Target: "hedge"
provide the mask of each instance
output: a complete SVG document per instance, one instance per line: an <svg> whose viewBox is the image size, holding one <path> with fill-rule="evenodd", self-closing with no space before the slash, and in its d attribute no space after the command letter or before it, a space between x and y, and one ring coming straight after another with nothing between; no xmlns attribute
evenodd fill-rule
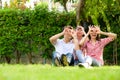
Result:
<svg viewBox="0 0 120 80"><path fill-rule="evenodd" d="M10 63L11 58L16 58L15 54L25 55L26 54L32 53L36 54L40 54L43 58L51 58L52 51L54 50L54 47L50 44L49 39L51 36L55 34L60 32L65 25L71 25L75 26L75 15L72 13L61 13L63 14L54 11L50 12L48 10L46 5L40 5L35 8L35 10L31 10L27 9L23 11L24 10L14 9L1 9L0 12L0 36L1 34L0 41L0 56L3 57L8 58L8 63Z"/></svg>
<svg viewBox="0 0 120 80"><path fill-rule="evenodd" d="M17 59L18 58L22 55L34 53L35 54L39 54L44 58L50 58L51 60L52 52L53 50L54 52L54 47L50 44L49 39L51 36L62 31L62 28L66 25L71 25L74 27L76 27L76 17L74 11L69 13L63 12L52 11L50 12L47 7L46 5L38 5L40 6L36 6L35 10L31 10L27 9L23 10L15 9L1 9L0 12L0 36L1 34L0 41L0 55L1 57L5 57L8 63L10 63L10 60L13 58ZM105 14L110 26L111 30L111 32L114 32L118 34L117 43L117 48L118 46L117 53L119 53L120 51L120 36L120 29L119 31L120 23L120 12L116 12L119 10L111 11L107 11L107 9L105 9ZM110 63L110 64L112 63L113 65L113 55L114 45L113 47L114 42L112 43L111 43L107 46L106 47L104 53L104 58L107 64ZM95 13L100 15L94 16L89 24L95 24L97 23L102 26L101 27L103 31L107 31L107 25L103 15L99 13ZM84 10L88 10L88 11L88 13L84 11L83 10L83 15L81 18L81 22L84 22L80 24L83 25L85 27L86 24L88 27L86 20L90 18L88 17L92 17L90 13L89 12L93 9L89 9L89 11L87 8ZM117 57L120 58L120 54L118 54ZM118 60L118 64L120 61L120 60ZM17 58L16 55L19 55ZM90 5L89 8L91 8ZM95 18L96 16L96 20Z"/></svg>

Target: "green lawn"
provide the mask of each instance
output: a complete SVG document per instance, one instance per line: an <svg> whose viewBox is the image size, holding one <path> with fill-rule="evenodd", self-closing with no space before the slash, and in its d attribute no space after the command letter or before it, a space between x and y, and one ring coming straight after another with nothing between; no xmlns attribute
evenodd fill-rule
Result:
<svg viewBox="0 0 120 80"><path fill-rule="evenodd" d="M50 65L39 65L41 64L33 65L12 65L4 64L0 64L0 80L120 80L120 67L118 66L109 66L99 67L98 69L98 67L90 69L80 68L78 66L72 67L54 67Z"/></svg>

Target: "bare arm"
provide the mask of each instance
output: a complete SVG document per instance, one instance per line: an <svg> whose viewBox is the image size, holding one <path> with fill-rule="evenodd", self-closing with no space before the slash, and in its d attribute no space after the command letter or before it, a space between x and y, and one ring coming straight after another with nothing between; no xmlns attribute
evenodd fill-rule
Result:
<svg viewBox="0 0 120 80"><path fill-rule="evenodd" d="M73 40L75 47L74 49L77 50L79 50L79 46L77 36L75 31L71 31L71 34L73 38Z"/></svg>
<svg viewBox="0 0 120 80"><path fill-rule="evenodd" d="M87 33L81 40L79 43L79 45L81 45L82 46L85 42L86 40L87 42L89 33Z"/></svg>
<svg viewBox="0 0 120 80"><path fill-rule="evenodd" d="M58 38L64 35L64 32L60 32L62 33L59 33L49 38L50 42L53 44L55 44Z"/></svg>
<svg viewBox="0 0 120 80"><path fill-rule="evenodd" d="M89 31L88 30L87 35L84 30L84 36L79 43L80 46L82 46L85 42L89 40L88 36L90 32L91 28L90 27L91 27L93 26L89 26Z"/></svg>
<svg viewBox="0 0 120 80"><path fill-rule="evenodd" d="M105 35L114 39L116 39L117 35L117 34L109 32L104 32L102 30L100 34Z"/></svg>
<svg viewBox="0 0 120 80"><path fill-rule="evenodd" d="M116 39L117 35L117 34L109 32L105 32L101 31L99 27L97 25L96 27L98 31L98 35L99 34L105 35L112 38L113 40Z"/></svg>

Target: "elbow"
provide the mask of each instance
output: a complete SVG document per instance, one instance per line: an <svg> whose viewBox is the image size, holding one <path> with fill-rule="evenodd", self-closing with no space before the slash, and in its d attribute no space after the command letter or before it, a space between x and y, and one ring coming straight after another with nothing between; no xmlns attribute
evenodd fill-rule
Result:
<svg viewBox="0 0 120 80"><path fill-rule="evenodd" d="M52 37L50 37L49 40L51 44L54 44L55 42L54 38Z"/></svg>
<svg viewBox="0 0 120 80"><path fill-rule="evenodd" d="M50 36L49 41L52 42L52 38Z"/></svg>
<svg viewBox="0 0 120 80"><path fill-rule="evenodd" d="M118 38L117 37L117 34L114 34L114 39Z"/></svg>
<svg viewBox="0 0 120 80"><path fill-rule="evenodd" d="M114 41L117 37L117 34L113 34L111 37L113 38Z"/></svg>

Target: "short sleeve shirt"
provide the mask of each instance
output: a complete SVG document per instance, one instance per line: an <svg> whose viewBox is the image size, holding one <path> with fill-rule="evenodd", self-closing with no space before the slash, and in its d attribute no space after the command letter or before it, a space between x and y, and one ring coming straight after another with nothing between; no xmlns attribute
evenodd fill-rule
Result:
<svg viewBox="0 0 120 80"><path fill-rule="evenodd" d="M57 39L56 45L55 43L54 45L56 53L57 51L60 55L61 54L73 53L74 48L74 44L72 40L70 42L66 43L65 43L63 39Z"/></svg>

